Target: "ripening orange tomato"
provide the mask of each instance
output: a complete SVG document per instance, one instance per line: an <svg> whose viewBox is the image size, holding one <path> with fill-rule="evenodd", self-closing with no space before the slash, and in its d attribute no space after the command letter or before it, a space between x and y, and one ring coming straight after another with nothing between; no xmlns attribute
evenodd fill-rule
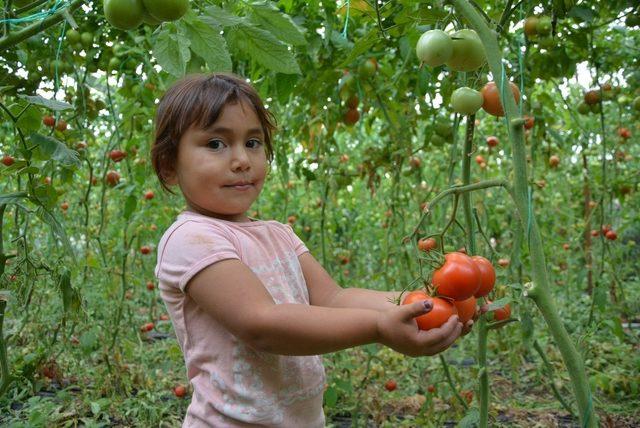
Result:
<svg viewBox="0 0 640 428"><path fill-rule="evenodd" d="M476 297L471 297L462 301L454 301L453 303L457 310L460 321L465 324L474 317L477 309L477 301Z"/></svg>
<svg viewBox="0 0 640 428"><path fill-rule="evenodd" d="M480 272L480 285L479 289L475 292L474 297L482 297L487 295L491 292L494 287L495 282L496 278L495 270L493 266L489 260L484 257L477 255L470 257L474 261Z"/></svg>
<svg viewBox="0 0 640 428"><path fill-rule="evenodd" d="M489 114L499 117L504 116L504 110L500 98L500 88L497 87L495 82L491 81L486 84L481 91L484 101L481 107ZM516 104L518 104L520 99L520 92L517 86L513 83L509 82L511 90L515 98Z"/></svg>

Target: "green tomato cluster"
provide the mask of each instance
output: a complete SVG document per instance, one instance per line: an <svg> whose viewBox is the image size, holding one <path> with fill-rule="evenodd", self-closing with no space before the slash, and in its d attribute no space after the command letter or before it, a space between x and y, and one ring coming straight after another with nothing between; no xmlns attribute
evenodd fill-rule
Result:
<svg viewBox="0 0 640 428"><path fill-rule="evenodd" d="M483 44L475 31L470 29L462 29L450 35L441 30L430 30L422 34L416 45L416 53L420 61L430 66L435 67L445 64L451 69L457 71L474 71L481 67L486 61L486 55Z"/></svg>
<svg viewBox="0 0 640 428"><path fill-rule="evenodd" d="M174 21L182 17L187 11L189 7L188 0L104 0L104 11L105 17L110 24L115 27L124 30L131 30L143 23L154 26L166 21Z"/></svg>

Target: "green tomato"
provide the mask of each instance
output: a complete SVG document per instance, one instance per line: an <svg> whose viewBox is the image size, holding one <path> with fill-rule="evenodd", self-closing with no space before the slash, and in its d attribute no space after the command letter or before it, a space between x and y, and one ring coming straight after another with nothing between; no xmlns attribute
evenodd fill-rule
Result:
<svg viewBox="0 0 640 428"><path fill-rule="evenodd" d="M187 11L189 7L188 0L142 0L144 6L151 16L161 21L173 21L182 17Z"/></svg>
<svg viewBox="0 0 640 428"><path fill-rule="evenodd" d="M156 26L163 22L153 17L145 8L143 12L143 23L144 23L151 26Z"/></svg>
<svg viewBox="0 0 640 428"><path fill-rule="evenodd" d="M142 22L143 12L144 8L141 0L104 0L104 14L106 19L113 27L124 30L131 30L139 26Z"/></svg>
<svg viewBox="0 0 640 428"><path fill-rule="evenodd" d="M377 64L374 59L369 58L358 66L358 74L364 79L368 79L374 76L377 70Z"/></svg>
<svg viewBox="0 0 640 428"><path fill-rule="evenodd" d="M93 43L93 34L89 32L84 32L82 33L81 34L80 41L85 48L89 48L92 47Z"/></svg>
<svg viewBox="0 0 640 428"><path fill-rule="evenodd" d="M601 105L600 103L596 103L589 106L591 112L594 113L599 113L601 110Z"/></svg>
<svg viewBox="0 0 640 428"><path fill-rule="evenodd" d="M578 105L577 110L579 114L585 115L591 112L590 111L590 106L584 102L582 102Z"/></svg>
<svg viewBox="0 0 640 428"><path fill-rule="evenodd" d="M537 33L540 35L547 35L551 33L552 27L552 22L550 17L546 16L541 16L538 20L537 27L536 25Z"/></svg>
<svg viewBox="0 0 640 428"><path fill-rule="evenodd" d="M450 102L453 110L458 113L464 115L474 115L482 106L484 99L480 92L467 87L462 87L457 89L452 93Z"/></svg>
<svg viewBox="0 0 640 428"><path fill-rule="evenodd" d="M640 111L640 96L637 96L632 102L632 106L634 110L639 111Z"/></svg>
<svg viewBox="0 0 640 428"><path fill-rule="evenodd" d="M66 32L65 37L67 41L71 44L74 44L80 42L81 35L80 34L77 30L71 29Z"/></svg>
<svg viewBox="0 0 640 428"><path fill-rule="evenodd" d="M473 71L481 67L486 62L486 56L484 47L479 37L475 31L470 29L462 29L452 34L451 37L453 41L453 52L450 59L446 63L450 68L456 71Z"/></svg>
<svg viewBox="0 0 640 428"><path fill-rule="evenodd" d="M430 143L435 146L439 147L443 146L446 142L446 140L441 136L437 134L433 134L431 137Z"/></svg>
<svg viewBox="0 0 640 428"><path fill-rule="evenodd" d="M453 133L453 129L451 125L448 121L444 120L438 120L435 125L435 132L439 135L445 138L450 137Z"/></svg>
<svg viewBox="0 0 640 428"><path fill-rule="evenodd" d="M453 41L448 34L441 30L430 30L422 34L416 45L416 53L419 60L424 63L432 67L436 67L445 64L451 57L453 53Z"/></svg>

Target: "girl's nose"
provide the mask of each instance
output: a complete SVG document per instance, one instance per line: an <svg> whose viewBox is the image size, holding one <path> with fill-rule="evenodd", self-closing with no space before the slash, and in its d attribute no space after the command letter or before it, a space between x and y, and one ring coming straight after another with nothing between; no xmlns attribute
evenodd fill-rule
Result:
<svg viewBox="0 0 640 428"><path fill-rule="evenodd" d="M237 144L233 151L232 163L231 165L233 170L245 170L250 167L250 162L249 157L247 151L244 146L238 147Z"/></svg>

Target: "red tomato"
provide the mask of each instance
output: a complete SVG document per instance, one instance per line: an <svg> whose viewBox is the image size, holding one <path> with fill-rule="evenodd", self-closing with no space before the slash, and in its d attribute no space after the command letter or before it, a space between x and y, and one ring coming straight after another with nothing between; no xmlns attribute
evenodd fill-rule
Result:
<svg viewBox="0 0 640 428"><path fill-rule="evenodd" d="M151 331L154 327L154 323L150 322L148 322L141 326L140 330L144 332L146 332Z"/></svg>
<svg viewBox="0 0 640 428"><path fill-rule="evenodd" d="M615 232L616 231L610 230L606 232L605 237L607 239L612 241L617 239L617 233Z"/></svg>
<svg viewBox="0 0 640 428"><path fill-rule="evenodd" d="M384 386L387 391L393 391L397 389L397 383L395 380L391 379L387 381L386 382Z"/></svg>
<svg viewBox="0 0 640 428"><path fill-rule="evenodd" d="M599 231L597 229L593 229L592 231L591 229L591 236L595 237L599 236Z"/></svg>
<svg viewBox="0 0 640 428"><path fill-rule="evenodd" d="M477 305L477 301L476 297L471 297L462 301L454 301L453 303L456 308L458 312L459 318L462 323L465 324L475 316Z"/></svg>
<svg viewBox="0 0 640 428"><path fill-rule="evenodd" d="M108 171L105 177L105 179L108 185L112 187L116 186L119 183L120 179L120 174L115 171L111 170L109 171Z"/></svg>
<svg viewBox="0 0 640 428"><path fill-rule="evenodd" d="M152 281L148 281L146 285L146 288L151 291L154 290L155 286L153 282Z"/></svg>
<svg viewBox="0 0 640 428"><path fill-rule="evenodd" d="M407 294L402 303L403 305L412 303L419 301L430 300L434 306L431 311L415 318L419 329L423 330L427 330L440 327L453 315L457 314L457 310L451 303L444 299L431 297L424 291L417 290Z"/></svg>
<svg viewBox="0 0 640 428"><path fill-rule="evenodd" d="M622 127L624 128L619 128L618 131L619 136L623 138L623 139L627 139L631 137L631 133L629 129Z"/></svg>
<svg viewBox="0 0 640 428"><path fill-rule="evenodd" d="M435 239L433 238L423 238L418 241L418 249L425 252L428 252L437 247L437 243Z"/></svg>
<svg viewBox="0 0 640 428"><path fill-rule="evenodd" d="M144 193L144 199L149 200L154 198L154 192L150 190Z"/></svg>
<svg viewBox="0 0 640 428"><path fill-rule="evenodd" d="M55 129L61 132L63 132L67 130L67 124L65 120L60 119L55 126Z"/></svg>
<svg viewBox="0 0 640 428"><path fill-rule="evenodd" d="M475 292L474 297L482 297L487 295L491 292L494 287L496 277L494 268L490 261L482 256L477 255L470 258L474 261L480 272L480 285L479 289Z"/></svg>
<svg viewBox="0 0 640 428"><path fill-rule="evenodd" d="M183 398L186 394L186 389L185 387L181 385L178 385L173 388L174 395L179 398Z"/></svg>
<svg viewBox="0 0 640 428"><path fill-rule="evenodd" d="M497 137L493 136L490 136L486 138L487 145L490 147L496 147L499 143L499 141Z"/></svg>
<svg viewBox="0 0 640 428"><path fill-rule="evenodd" d="M435 392L436 391L436 387L434 385L430 385L427 387L427 391L431 393Z"/></svg>
<svg viewBox="0 0 640 428"><path fill-rule="evenodd" d="M505 267L506 267L510 264L510 260L505 258L500 258L498 261L498 265L504 268Z"/></svg>
<svg viewBox="0 0 640 428"><path fill-rule="evenodd" d="M140 248L140 252L144 255L150 254L151 252L151 247L145 245Z"/></svg>
<svg viewBox="0 0 640 428"><path fill-rule="evenodd" d="M42 120L44 125L50 127L54 127L56 122L54 117L49 115L45 115Z"/></svg>
<svg viewBox="0 0 640 428"><path fill-rule="evenodd" d="M500 90L493 81L487 83L483 88L481 92L484 100L482 107L489 114L500 117L500 116L504 116L504 111L500 99ZM515 98L516 104L518 104L520 97L520 92L517 86L513 82L508 82Z"/></svg>
<svg viewBox="0 0 640 428"><path fill-rule="evenodd" d="M476 263L468 255L458 252L453 252L445 255L445 263L438 269L433 272L432 279L432 283L436 287L438 294L460 301L465 300L474 295L480 287L481 283L481 273Z"/></svg>
<svg viewBox="0 0 640 428"><path fill-rule="evenodd" d="M109 154L110 159L115 162L119 162L125 158L127 153L121 150L117 149L116 150L112 150Z"/></svg>
<svg viewBox="0 0 640 428"><path fill-rule="evenodd" d="M15 161L15 159L10 155L4 155L2 159L2 163L6 166L11 166Z"/></svg>

